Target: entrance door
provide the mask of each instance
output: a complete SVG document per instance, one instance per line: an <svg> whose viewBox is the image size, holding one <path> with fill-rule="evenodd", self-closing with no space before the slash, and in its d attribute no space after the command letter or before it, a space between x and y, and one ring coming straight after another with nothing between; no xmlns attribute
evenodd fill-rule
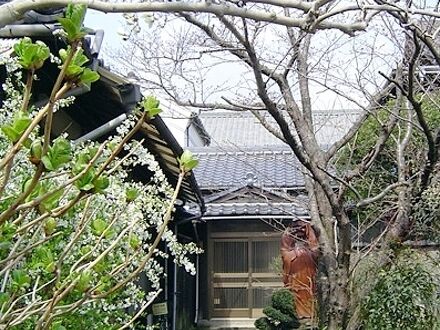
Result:
<svg viewBox="0 0 440 330"><path fill-rule="evenodd" d="M281 264L279 260L279 238L267 238L267 239L252 237L253 238L229 239L214 239L212 245L213 251L212 255L211 290L212 304L211 308L213 317L245 317L254 318L262 316L262 311L270 302L270 298L274 290L283 287L279 268Z"/></svg>

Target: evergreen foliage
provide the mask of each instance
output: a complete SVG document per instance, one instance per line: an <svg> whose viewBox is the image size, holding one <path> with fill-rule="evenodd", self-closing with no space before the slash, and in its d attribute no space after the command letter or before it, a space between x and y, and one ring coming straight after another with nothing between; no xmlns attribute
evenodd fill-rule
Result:
<svg viewBox="0 0 440 330"><path fill-rule="evenodd" d="M361 319L365 330L381 329L386 330L396 329L419 330L430 330L440 326L440 320L437 308L439 301L438 291L439 287L434 278L426 269L421 262L414 257L417 253L411 250L406 251L401 251L399 257L384 269L380 270L378 274L374 285L369 293L361 302Z"/></svg>
<svg viewBox="0 0 440 330"><path fill-rule="evenodd" d="M263 330L286 330L299 328L299 324L298 320L294 311L294 298L291 292L286 289L275 291L271 299L271 305L264 308L263 313L267 316L259 318L255 321L255 325L256 329Z"/></svg>

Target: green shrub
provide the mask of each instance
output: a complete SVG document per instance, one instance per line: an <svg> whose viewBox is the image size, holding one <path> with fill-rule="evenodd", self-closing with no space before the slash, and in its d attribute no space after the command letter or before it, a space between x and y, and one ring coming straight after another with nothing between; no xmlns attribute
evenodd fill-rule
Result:
<svg viewBox="0 0 440 330"><path fill-rule="evenodd" d="M271 300L271 305L264 308L263 312L267 317L262 317L256 320L254 324L256 329L263 330L282 330L295 329L299 327L299 323L295 314L294 309L294 305L293 303L294 299L292 293L287 289L283 289L275 292L274 293Z"/></svg>
<svg viewBox="0 0 440 330"><path fill-rule="evenodd" d="M272 306L276 309L288 316L292 318L296 318L294 304L293 305L294 299L292 294L289 290L285 289L284 289L277 291L273 294L272 299Z"/></svg>
<svg viewBox="0 0 440 330"><path fill-rule="evenodd" d="M361 303L361 318L365 329L405 329L430 330L435 328L435 324L438 323L438 315L436 318L435 306L438 302L438 298L436 295L436 285L432 276L424 269L420 263L410 256L411 251L406 251L403 257L397 259L395 262L379 272L376 282L369 294L365 297Z"/></svg>

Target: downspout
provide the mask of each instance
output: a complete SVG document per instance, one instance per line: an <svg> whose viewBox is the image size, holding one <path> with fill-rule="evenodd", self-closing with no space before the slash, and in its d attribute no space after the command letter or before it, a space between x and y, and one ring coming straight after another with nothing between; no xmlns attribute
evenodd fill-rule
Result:
<svg viewBox="0 0 440 330"><path fill-rule="evenodd" d="M176 263L174 261L174 265L173 284L173 306L172 325L172 330L176 330L176 325L177 317L176 312L177 314L177 305L176 307L177 301L177 274L178 268ZM178 232L178 225L176 222L175 227L175 234L177 238Z"/></svg>
<svg viewBox="0 0 440 330"><path fill-rule="evenodd" d="M197 324L198 320L199 312L199 281L200 277L199 272L199 254L196 254L196 282L195 305L195 313L194 324Z"/></svg>
<svg viewBox="0 0 440 330"><path fill-rule="evenodd" d="M104 36L104 30L100 29L98 29L94 31L94 35L95 37L93 41L93 44L91 48L91 54L97 57L98 56L101 49L102 44Z"/></svg>
<svg viewBox="0 0 440 330"><path fill-rule="evenodd" d="M173 290L173 305L172 326L172 330L176 330L177 312L177 274L178 268L175 262L174 264L173 285L174 286ZM195 310L195 316L194 323L197 323L198 319L199 309L200 302L199 304L199 256L197 253L196 258L196 275ZM196 216L185 219L183 221L175 223L175 234L177 238L178 232L178 225L191 221L193 226L196 239L197 243L201 242L200 241L196 225L199 221L201 219L201 215L196 215Z"/></svg>
<svg viewBox="0 0 440 330"><path fill-rule="evenodd" d="M200 289L199 285L200 275L199 269L200 271L199 264L199 254L196 254L196 266L195 264L196 270L196 282L195 303L195 309L194 324L197 324L198 320L200 304L199 299L199 293ZM201 242L200 241L200 240L197 229L197 224L202 216L198 216L198 218L192 220L192 223L197 243Z"/></svg>
<svg viewBox="0 0 440 330"><path fill-rule="evenodd" d="M75 144L80 143L87 140L95 140L100 137L107 133L121 124L127 117L128 116L124 113L93 130L86 134L75 140L74 141Z"/></svg>

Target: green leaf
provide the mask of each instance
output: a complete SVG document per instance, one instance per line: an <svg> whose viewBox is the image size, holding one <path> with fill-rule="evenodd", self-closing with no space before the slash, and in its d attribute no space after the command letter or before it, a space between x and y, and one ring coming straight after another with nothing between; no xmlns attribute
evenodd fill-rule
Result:
<svg viewBox="0 0 440 330"><path fill-rule="evenodd" d="M54 218L50 217L45 221L44 227L44 231L47 236L51 235L55 230L57 226L57 222Z"/></svg>
<svg viewBox="0 0 440 330"><path fill-rule="evenodd" d="M81 27L81 25L84 19L86 13L87 7L86 5L79 5L69 4L66 9L66 18L69 18L76 27Z"/></svg>
<svg viewBox="0 0 440 330"><path fill-rule="evenodd" d="M16 232L17 227L13 223L5 222L0 228L0 241L3 240L8 240L12 238Z"/></svg>
<svg viewBox="0 0 440 330"><path fill-rule="evenodd" d="M81 48L77 49L72 59L71 63L76 66L81 67L85 65L89 60L87 56L83 54L83 50L84 49Z"/></svg>
<svg viewBox="0 0 440 330"><path fill-rule="evenodd" d="M144 110L149 118L153 118L154 116L158 114L162 111L159 107L160 103L158 99L153 96L148 96L148 97L144 99L142 105L144 109Z"/></svg>
<svg viewBox="0 0 440 330"><path fill-rule="evenodd" d="M78 283L76 285L76 289L80 291L80 292L84 292L90 287L90 283L92 279L92 274L89 272L83 272L80 276Z"/></svg>
<svg viewBox="0 0 440 330"><path fill-rule="evenodd" d="M75 186L79 189L83 191L88 191L93 189L94 187L93 181L95 176L95 173L93 169L89 169L88 171L77 180L75 182Z"/></svg>
<svg viewBox="0 0 440 330"><path fill-rule="evenodd" d="M55 169L55 165L53 164L52 164L51 160L48 156L44 156L41 160L42 161L44 165L47 170L52 171Z"/></svg>
<svg viewBox="0 0 440 330"><path fill-rule="evenodd" d="M150 95L146 99L145 97L144 103L144 107L147 109L151 109L158 108L160 104L160 101L155 97Z"/></svg>
<svg viewBox="0 0 440 330"><path fill-rule="evenodd" d="M4 304L8 302L10 298L10 297L9 293L5 293L1 292L0 295L0 307Z"/></svg>
<svg viewBox="0 0 440 330"><path fill-rule="evenodd" d="M62 18L58 18L59 23L62 25L64 31L66 32L68 41L72 41L75 40L75 36L76 36L78 31L72 21L68 18L64 18L66 17Z"/></svg>
<svg viewBox="0 0 440 330"><path fill-rule="evenodd" d="M197 159L193 159L185 163L185 168L188 172L189 171L193 169L198 166L199 161Z"/></svg>
<svg viewBox="0 0 440 330"><path fill-rule="evenodd" d="M14 51L19 60L19 64L26 70L34 69L34 70L38 69L42 67L45 61L50 55L50 50L45 44L40 41L33 43L31 39L27 37L21 39L18 43L14 45Z"/></svg>
<svg viewBox="0 0 440 330"><path fill-rule="evenodd" d="M109 270L109 265L106 259L104 258L96 264L93 268L94 271L98 273L102 273L110 271Z"/></svg>
<svg viewBox="0 0 440 330"><path fill-rule="evenodd" d="M42 269L47 272L50 273L54 272L56 264L55 265L54 257L50 249L46 247L39 247L36 249L33 267L36 268Z"/></svg>
<svg viewBox="0 0 440 330"><path fill-rule="evenodd" d="M81 254L84 255L88 254L92 249L92 246L90 245L84 245L86 246L82 246L80 250Z"/></svg>
<svg viewBox="0 0 440 330"><path fill-rule="evenodd" d="M136 250L140 247L141 243L141 241L138 236L134 235L136 234L131 234L129 238L129 243L130 247L134 250Z"/></svg>
<svg viewBox="0 0 440 330"><path fill-rule="evenodd" d="M59 51L59 55L62 62L65 63L66 60L68 56L68 52L72 51L71 50L71 48L69 45L66 51L66 49L60 49Z"/></svg>
<svg viewBox="0 0 440 330"><path fill-rule="evenodd" d="M104 192L105 189L109 186L110 182L108 177L102 175L97 178L93 180L94 190L95 192L100 193Z"/></svg>
<svg viewBox="0 0 440 330"><path fill-rule="evenodd" d="M63 326L61 321L57 321L59 322L55 322L51 327L51 330L65 330L67 329Z"/></svg>
<svg viewBox="0 0 440 330"><path fill-rule="evenodd" d="M178 161L182 170L186 172L190 171L195 168L198 164L198 161L194 156L191 151L187 150L186 149L178 159Z"/></svg>
<svg viewBox="0 0 440 330"><path fill-rule="evenodd" d="M128 188L125 193L126 195L126 201L129 202L134 201L139 195L139 191L135 188Z"/></svg>
<svg viewBox="0 0 440 330"><path fill-rule="evenodd" d="M184 150L184 151L180 157L180 163L183 164L184 164L189 161L193 158L193 156L192 152L188 150Z"/></svg>
<svg viewBox="0 0 440 330"><path fill-rule="evenodd" d="M30 119L28 114L24 112L20 111L14 116L14 117L11 124L7 125L3 125L1 128L3 132L8 138L10 141L14 143L18 141L22 135L29 126L31 122L31 119Z"/></svg>
<svg viewBox="0 0 440 330"><path fill-rule="evenodd" d="M29 126L31 122L31 120L26 112L19 112L15 118L14 123L13 121L13 126L16 131L23 133Z"/></svg>
<svg viewBox="0 0 440 330"><path fill-rule="evenodd" d="M10 141L14 143L19 140L20 136L19 132L15 131L11 126L7 125L3 126L2 125L1 129L6 136Z"/></svg>
<svg viewBox="0 0 440 330"><path fill-rule="evenodd" d="M37 164L41 161L42 153L42 143L41 139L36 139L31 143L30 150L30 154L29 158L32 163Z"/></svg>
<svg viewBox="0 0 440 330"><path fill-rule="evenodd" d="M71 145L69 141L61 137L56 139L50 147L46 155L42 157L41 161L42 161L45 167L49 171L53 171L59 168L63 165L70 161L71 157Z"/></svg>
<svg viewBox="0 0 440 330"><path fill-rule="evenodd" d="M29 275L26 272L22 270L14 270L11 275L13 290L15 291L25 289L29 287L30 285L31 279Z"/></svg>
<svg viewBox="0 0 440 330"><path fill-rule="evenodd" d="M81 82L81 78L86 69L83 66L90 60L87 56L83 54L83 48L78 48L73 56L66 69L65 75L66 79L71 80L75 82ZM69 45L67 49L62 49L58 52L63 63L65 63L69 55L73 50ZM92 79L93 77L88 72L84 78ZM88 69L87 70L94 72L92 70Z"/></svg>
<svg viewBox="0 0 440 330"><path fill-rule="evenodd" d="M79 78L82 73L84 69L81 67L71 64L67 67L66 72L66 79L72 80L77 79Z"/></svg>
<svg viewBox="0 0 440 330"><path fill-rule="evenodd" d="M58 20L62 26L67 35L68 41L73 42L82 38L86 35L85 29L82 26L86 11L87 7L85 5L69 4L66 9L65 16L64 18L59 18Z"/></svg>
<svg viewBox="0 0 440 330"><path fill-rule="evenodd" d="M92 167L85 172L75 183L75 186L79 189L83 191L88 191L93 189L97 192L103 192L109 185L109 181L108 177L104 176L100 176L99 178L95 178L96 174L96 170ZM76 156L74 163L72 167L72 174L77 175L82 171L89 166L89 164L93 157L95 156L98 149L96 148L88 148Z"/></svg>
<svg viewBox="0 0 440 330"><path fill-rule="evenodd" d="M85 68L80 77L80 83L85 84L83 85L89 86L94 82L98 80L99 80L100 77L98 73L88 68Z"/></svg>
<svg viewBox="0 0 440 330"><path fill-rule="evenodd" d="M45 209L41 211L45 212L52 210L58 206L61 198L64 192L63 188L58 191L53 193L47 197L41 202L41 206Z"/></svg>
<svg viewBox="0 0 440 330"><path fill-rule="evenodd" d="M95 235L99 236L104 232L107 227L107 222L101 218L97 218L92 221L92 230Z"/></svg>
<svg viewBox="0 0 440 330"><path fill-rule="evenodd" d="M88 148L77 155L72 168L72 173L75 175L79 174L82 171L86 168L94 156L95 156L98 149L96 148Z"/></svg>
<svg viewBox="0 0 440 330"><path fill-rule="evenodd" d="M112 277L107 275L104 275L100 277L98 286L96 290L99 294L99 292L103 292L110 288L112 285Z"/></svg>
<svg viewBox="0 0 440 330"><path fill-rule="evenodd" d="M39 181L35 186L31 193L30 193L26 199L26 203L41 196L47 192L48 185L47 182L42 183L44 182ZM27 191L30 186L32 179L27 179L24 183L22 187L22 192Z"/></svg>

